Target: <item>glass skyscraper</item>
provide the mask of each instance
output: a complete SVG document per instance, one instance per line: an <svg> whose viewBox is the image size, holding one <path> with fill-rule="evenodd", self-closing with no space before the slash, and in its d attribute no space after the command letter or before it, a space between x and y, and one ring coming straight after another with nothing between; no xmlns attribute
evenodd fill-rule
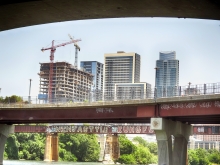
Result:
<svg viewBox="0 0 220 165"><path fill-rule="evenodd" d="M159 56L159 60L156 61L156 68L155 87L155 91L156 97L171 97L177 95L177 91L179 84L179 60L176 59L176 52L174 51L167 51L165 52L160 52Z"/></svg>
<svg viewBox="0 0 220 165"><path fill-rule="evenodd" d="M93 83L91 91L92 99L94 101L98 101L102 99L103 83L103 64L99 62L95 61L81 61L80 63L80 67L87 72L91 73L94 77L93 78Z"/></svg>

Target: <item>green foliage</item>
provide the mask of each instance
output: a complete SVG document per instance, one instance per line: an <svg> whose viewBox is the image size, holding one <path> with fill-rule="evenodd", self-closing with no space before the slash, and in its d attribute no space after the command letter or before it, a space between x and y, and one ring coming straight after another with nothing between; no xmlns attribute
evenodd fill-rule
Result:
<svg viewBox="0 0 220 165"><path fill-rule="evenodd" d="M0 97L0 103L3 103L4 102L4 98L2 97Z"/></svg>
<svg viewBox="0 0 220 165"><path fill-rule="evenodd" d="M220 152L215 149L211 150L208 150L209 156L208 157L209 161L216 164L220 164Z"/></svg>
<svg viewBox="0 0 220 165"><path fill-rule="evenodd" d="M44 158L45 140L45 134L39 133L17 133L15 134L18 140L19 144L20 144L19 149L18 156L19 154L19 159L34 160L43 160Z"/></svg>
<svg viewBox="0 0 220 165"><path fill-rule="evenodd" d="M148 148L150 151L152 153L156 155L157 155L157 149L158 151L157 144L153 142L148 143L147 141L142 138L137 136L138 137L134 137L133 140L133 141L137 142L141 145Z"/></svg>
<svg viewBox="0 0 220 165"><path fill-rule="evenodd" d="M10 135L12 136L8 137L6 144L5 150L6 152L6 156L7 154L8 159L15 160L19 159L18 158L18 148L19 144L17 143L17 139L15 135Z"/></svg>
<svg viewBox="0 0 220 165"><path fill-rule="evenodd" d="M125 136L127 135L120 135L119 138L120 153L121 155L126 154L131 154L136 150L136 146Z"/></svg>
<svg viewBox="0 0 220 165"><path fill-rule="evenodd" d="M98 161L100 150L100 148L97 140L97 136L93 134L59 134L59 142L60 148L64 149L65 150L74 156L77 159L73 159L76 161L76 160L84 162L94 162ZM63 160L67 161L63 153L65 151L60 150L61 152L60 154L59 152L60 159Z"/></svg>
<svg viewBox="0 0 220 165"><path fill-rule="evenodd" d="M153 160L153 154L150 153L149 149L141 145L139 146L138 146L136 151L134 152L134 156L136 160L137 164L145 164L154 163Z"/></svg>
<svg viewBox="0 0 220 165"><path fill-rule="evenodd" d="M121 135L119 136L120 150L120 158L116 161L122 164L142 164L157 163L157 156L153 155L150 151L148 147L150 143L147 143L144 139L140 137L136 137L133 139L134 141L139 143L137 146L133 144L130 140L127 139L126 135ZM151 144L154 151L155 153L155 145Z"/></svg>
<svg viewBox="0 0 220 165"><path fill-rule="evenodd" d="M209 165L210 163L209 158L208 160L208 155L209 155L207 151L204 149L198 148L200 149L193 150L189 150L188 153L188 157L189 165Z"/></svg>
<svg viewBox="0 0 220 165"><path fill-rule="evenodd" d="M0 97L0 102L5 103L9 103L7 104L12 103L22 103L23 101L22 97L14 95L11 96L7 97L9 96L4 97L6 98Z"/></svg>
<svg viewBox="0 0 220 165"><path fill-rule="evenodd" d="M138 136L136 137L135 138L134 136L133 141L137 142L141 145L145 147L149 146L148 145L147 141L142 138Z"/></svg>
<svg viewBox="0 0 220 165"><path fill-rule="evenodd" d="M130 154L125 154L121 155L119 159L116 161L122 164L136 164L136 159L135 161L134 155Z"/></svg>

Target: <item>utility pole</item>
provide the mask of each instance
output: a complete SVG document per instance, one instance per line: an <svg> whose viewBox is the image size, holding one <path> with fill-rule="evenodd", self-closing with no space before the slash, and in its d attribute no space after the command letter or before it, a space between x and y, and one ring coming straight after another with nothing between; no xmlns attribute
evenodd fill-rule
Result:
<svg viewBox="0 0 220 165"><path fill-rule="evenodd" d="M29 97L28 101L29 99L29 105L31 102L31 98L30 94L31 90L31 83L32 79L28 79L30 80L29 93Z"/></svg>
<svg viewBox="0 0 220 165"><path fill-rule="evenodd" d="M156 67L154 68L155 70L155 83L154 96L155 101L156 101L157 95L157 85L156 80L157 82L157 70L160 68Z"/></svg>

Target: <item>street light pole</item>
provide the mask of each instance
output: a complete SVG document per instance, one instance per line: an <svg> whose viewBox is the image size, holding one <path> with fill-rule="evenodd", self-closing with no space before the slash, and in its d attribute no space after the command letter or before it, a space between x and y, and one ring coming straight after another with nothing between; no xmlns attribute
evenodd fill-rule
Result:
<svg viewBox="0 0 220 165"><path fill-rule="evenodd" d="M157 95L157 89L156 85L157 75L157 70L160 68L156 67L154 68L155 70L155 83L154 96L155 101L156 101Z"/></svg>
<svg viewBox="0 0 220 165"><path fill-rule="evenodd" d="M32 79L28 79L30 80L29 93L29 103L31 103L31 98L30 94L31 90L31 83Z"/></svg>
<svg viewBox="0 0 220 165"><path fill-rule="evenodd" d="M190 95L191 91L190 93L190 88L191 82L188 83L189 85L188 89L189 87L188 91L188 95Z"/></svg>

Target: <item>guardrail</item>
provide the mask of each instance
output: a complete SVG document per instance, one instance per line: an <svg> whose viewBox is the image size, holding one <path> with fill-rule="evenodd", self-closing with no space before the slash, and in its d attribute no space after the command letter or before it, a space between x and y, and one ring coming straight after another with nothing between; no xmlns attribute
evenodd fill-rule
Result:
<svg viewBox="0 0 220 165"><path fill-rule="evenodd" d="M213 94L209 95L191 95L187 96L163 98L164 97L158 98L143 99L129 100L122 100L108 101L80 102L64 102L66 103L61 102L61 103L57 102L51 103L37 104L13 103L10 104L0 103L0 111L2 107L3 108L28 108L37 108L56 107L83 107L90 106L88 107L97 106L109 106L126 105L130 105L153 104L160 104L164 103L181 102L195 101L202 100L215 100L220 99L220 94Z"/></svg>

